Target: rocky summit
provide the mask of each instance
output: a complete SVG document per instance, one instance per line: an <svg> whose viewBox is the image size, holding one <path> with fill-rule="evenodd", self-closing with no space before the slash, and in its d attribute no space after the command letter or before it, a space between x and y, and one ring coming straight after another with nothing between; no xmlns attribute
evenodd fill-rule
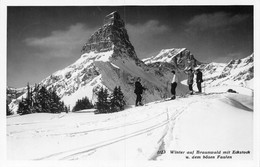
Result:
<svg viewBox="0 0 260 167"><path fill-rule="evenodd" d="M122 20L118 12L115 11L105 17L104 21L104 25L100 28L89 38L87 43L83 46L82 51L83 55L84 53L95 52L105 52L111 50L115 51L114 52L112 56L113 57L115 58L119 56L119 55L133 58L134 60L138 61L138 59L133 46L129 40L129 39L125 25L124 21Z"/></svg>

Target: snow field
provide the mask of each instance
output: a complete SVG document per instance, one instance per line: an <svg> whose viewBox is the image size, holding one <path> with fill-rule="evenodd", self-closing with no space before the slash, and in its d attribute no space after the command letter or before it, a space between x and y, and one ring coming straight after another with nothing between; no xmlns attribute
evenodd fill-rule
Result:
<svg viewBox="0 0 260 167"><path fill-rule="evenodd" d="M253 141L253 113L250 109L250 99L229 93L224 94L196 95L183 98L178 97L176 100L170 101L149 103L145 106L135 107L129 108L121 112L110 114L104 114L94 115L93 113L45 114L33 114L16 117L11 117L7 119L7 155L8 159L30 160L89 160L93 161L106 160L120 160L124 161L139 160L171 160L175 159L180 160L185 159L185 156L181 154L170 154L170 150L180 150L184 151L199 150L203 151L228 150L251 151L251 154L245 155L233 155L233 159L248 159L252 158ZM163 150L167 152L164 154L157 153ZM240 106L248 106L245 108Z"/></svg>
<svg viewBox="0 0 260 167"><path fill-rule="evenodd" d="M166 151L168 153L158 159L161 160L170 160L175 159L180 160L185 160L188 151L225 151L250 151L250 154L236 154L232 155L232 160L246 160L253 158L253 115L252 111L244 110L238 106L231 103L226 99L232 98L232 94L206 96L202 98L211 98L209 99L201 100L190 104L181 117L175 123L173 131L171 133L169 141L168 139L169 146ZM174 150L177 151L184 151L184 154L169 154L169 152ZM236 101L235 104L239 103L241 104L247 102L240 101ZM213 97L219 96L217 99Z"/></svg>
<svg viewBox="0 0 260 167"><path fill-rule="evenodd" d="M16 159L18 157L22 159L68 159L75 158L76 153L83 151L87 154L96 148L103 147L112 143L136 136L148 133L151 143L154 139L149 131L152 131L164 126L166 117L164 113L138 113L142 112L137 108L138 116L137 113L127 113L127 110L123 113L103 115L96 115L80 113L74 113L63 116L65 117L55 116L55 122L53 116L48 118L49 113L44 116L46 119L39 120L38 122L32 121L34 119L26 115L23 122L13 124L12 121L8 120L8 126L9 132L7 136L11 138L8 143L10 143L10 155ZM19 131L15 131L15 125L20 127ZM140 156L142 151L146 151L139 148ZM131 143L126 145L131 149ZM39 114L32 114L32 117L34 117ZM35 124L36 126L31 127L30 124ZM111 157L116 154L110 153ZM100 151L99 155L100 153L104 154L104 151ZM19 141L16 146L15 141ZM13 120L16 122L18 117ZM35 148L41 148L36 151ZM126 151L130 154L132 151ZM132 157L136 159L136 156ZM79 156L84 156L80 154Z"/></svg>

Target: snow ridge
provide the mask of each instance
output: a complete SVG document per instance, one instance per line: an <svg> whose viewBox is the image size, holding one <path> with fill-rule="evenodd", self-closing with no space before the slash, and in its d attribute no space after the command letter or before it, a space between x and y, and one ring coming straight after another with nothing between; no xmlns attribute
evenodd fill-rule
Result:
<svg viewBox="0 0 260 167"><path fill-rule="evenodd" d="M227 64L215 63L210 63L201 67L203 70L204 79L206 82L204 83L208 86L206 87L227 86L238 86L247 88L253 90L254 69L254 54L249 55L249 56L242 59L232 60L228 63Z"/></svg>
<svg viewBox="0 0 260 167"><path fill-rule="evenodd" d="M7 157L11 160L91 160L100 161L101 156L103 160L185 160L187 154L172 154L169 152L175 150L185 151L198 150L202 151L213 150L234 150L249 151L250 154L232 155L234 159L239 160L243 159L248 160L252 158L253 144L253 112L247 109L252 108L249 104L247 108L240 106L248 103L247 98L252 102L252 97L243 98L240 94L226 93L218 94L196 95L185 98L178 98L173 101L167 101L156 103L151 103L145 106L129 108L121 112L109 114L78 113L60 114L37 113L25 115L17 117L9 117L7 120ZM165 150L165 154L157 153Z"/></svg>
<svg viewBox="0 0 260 167"><path fill-rule="evenodd" d="M143 59L143 62L147 64L149 64L157 62L166 62L170 63L172 59L173 58L185 50L187 49L185 48L174 48L170 49L165 49L161 50L159 54L155 56L149 58Z"/></svg>

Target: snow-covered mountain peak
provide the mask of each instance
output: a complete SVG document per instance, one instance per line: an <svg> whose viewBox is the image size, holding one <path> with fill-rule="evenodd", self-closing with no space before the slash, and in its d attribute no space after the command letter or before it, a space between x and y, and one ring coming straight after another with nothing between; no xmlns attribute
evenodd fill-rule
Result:
<svg viewBox="0 0 260 167"><path fill-rule="evenodd" d="M52 76L59 76L60 78L65 77L69 77L70 75L69 73L75 72L84 68L85 67L90 67L93 62L96 61L101 61L105 62L109 61L110 56L114 53L113 52L112 50L110 51L98 53L93 52L93 51L88 53L84 53L77 61L67 67L52 74Z"/></svg>
<svg viewBox="0 0 260 167"><path fill-rule="evenodd" d="M195 59L194 55L187 49L185 48L174 48L170 49L165 49L161 50L159 54L150 58L143 59L144 63L150 66L154 66L152 65L158 63L162 63L165 64L169 66L169 63L172 67L173 68L177 68L183 70L189 68L193 68L202 63Z"/></svg>
<svg viewBox="0 0 260 167"><path fill-rule="evenodd" d="M233 85L240 86L254 90L253 89L254 68L254 54L251 54L251 55L241 59L232 60L228 63L227 64L223 63L212 63L201 65L200 67L202 70L204 76L205 84L209 87L214 87L222 85Z"/></svg>
<svg viewBox="0 0 260 167"><path fill-rule="evenodd" d="M146 63L162 62L166 62L170 63L172 59L172 58L179 54L181 52L187 49L185 48L174 48L170 49L162 49L159 53L158 55L148 58L142 60Z"/></svg>
<svg viewBox="0 0 260 167"><path fill-rule="evenodd" d="M118 12L115 11L105 17L103 26L100 28L93 34L91 36L83 47L82 49L82 53L87 53L94 52L96 53L105 52L113 50L115 52L111 55L110 59L112 58L117 59L119 55L121 57L119 58L131 59L135 60L138 64L141 61L138 59L133 46L129 40L129 37L125 28L125 24L123 20L121 18Z"/></svg>
<svg viewBox="0 0 260 167"><path fill-rule="evenodd" d="M108 24L107 25L111 24L119 28L123 28L125 27L125 23L124 22L121 18L119 13L116 11L115 11L111 13L106 16L104 20L104 24Z"/></svg>

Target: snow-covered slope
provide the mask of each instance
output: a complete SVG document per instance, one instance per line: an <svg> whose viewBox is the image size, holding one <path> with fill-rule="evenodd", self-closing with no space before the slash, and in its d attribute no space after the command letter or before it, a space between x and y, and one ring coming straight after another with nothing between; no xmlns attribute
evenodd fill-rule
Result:
<svg viewBox="0 0 260 167"><path fill-rule="evenodd" d="M165 74L169 73L173 69L179 68L179 73L181 82L178 85L177 91L181 89L180 84L182 86L186 84L187 75L182 71L190 67L194 69L200 68L203 74L203 79L204 81L202 85L204 92L214 92L216 88L218 92L221 88L224 93L230 88L233 87L233 88L238 87L238 90L242 93L248 91L242 91L239 87L243 87L245 89L250 89L253 94L254 63L254 59L253 54L246 57L242 59L232 60L228 64L222 63L202 63L196 60L192 54L187 49L183 48L174 48L170 49L166 49L162 50L159 54L150 58L142 59L150 67L156 69L160 69L160 74L166 76ZM197 90L196 84L194 82L194 90ZM182 93L186 91L181 90Z"/></svg>
<svg viewBox="0 0 260 167"><path fill-rule="evenodd" d="M92 160L95 162L102 160L123 160L124 163L129 160L185 160L188 155L192 159L192 155L186 152L195 150L194 156L201 156L201 160L206 155L216 157L212 160L229 160L231 158L222 159L226 155L232 158L231 160L252 160L253 156L253 114L252 97L240 94L226 93L219 94L201 95L195 95L184 98L178 98L172 101L158 102L154 102L145 106L129 108L121 112L109 114L103 114L95 115L90 111L75 113L67 113L56 114L38 113L20 116L11 116L7 118L7 160ZM233 151L246 151L246 154L234 154ZM209 151L214 152L221 150L221 153L210 154L205 152ZM184 153L171 153L171 151L181 151ZM223 151L231 152L225 155ZM205 153L196 153L197 150Z"/></svg>
<svg viewBox="0 0 260 167"><path fill-rule="evenodd" d="M146 58L142 60L150 69L150 71L154 71L155 75L163 80L167 82L167 89L169 93L170 91L170 85L172 78L172 70L175 70L177 73L179 81L178 82L178 87L176 90L176 94L180 96L187 94L189 91L187 85L185 81L187 78L187 74L183 71L189 68L194 68L202 64L202 63L195 59L194 55L187 49L185 48L172 48L170 49L165 49L161 50L159 54L155 56L148 58Z"/></svg>
<svg viewBox="0 0 260 167"><path fill-rule="evenodd" d="M144 62L147 63L152 64L150 63L161 62L168 62L168 63L172 61L172 58L179 54L185 50L187 49L184 48L174 48L170 49L165 49L161 50L159 54L155 56L148 58L143 59Z"/></svg>
<svg viewBox="0 0 260 167"><path fill-rule="evenodd" d="M18 88L7 87L6 94L7 92L7 100L8 104L14 99L18 98L20 96L25 93L27 89L26 87Z"/></svg>
<svg viewBox="0 0 260 167"><path fill-rule="evenodd" d="M167 65L170 66L174 67L175 69L177 68L183 70L186 68L193 68L197 66L198 65L202 64L202 63L195 59L194 55L187 49L185 48L173 48L169 49L165 49L161 50L159 54L155 56L149 58L143 59L143 62L148 65L151 66L155 65L159 63L162 65L167 66Z"/></svg>
<svg viewBox="0 0 260 167"><path fill-rule="evenodd" d="M215 87L224 86L228 87L233 86L242 87L246 89L251 89L252 93L254 89L253 81L254 79L254 56L253 54L251 55L246 57L242 59L232 60L228 63L226 64L214 63L210 63L206 65L202 66L201 66L204 77L204 82L205 80L204 86L206 86L206 89L211 87L211 89Z"/></svg>

